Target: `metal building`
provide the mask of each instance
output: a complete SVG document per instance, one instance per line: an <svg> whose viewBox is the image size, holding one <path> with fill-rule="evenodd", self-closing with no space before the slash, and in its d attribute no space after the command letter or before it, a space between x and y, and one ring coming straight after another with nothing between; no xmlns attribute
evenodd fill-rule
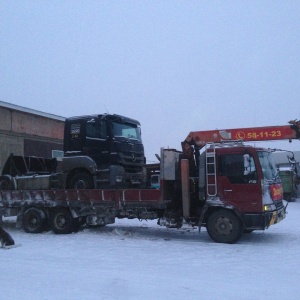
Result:
<svg viewBox="0 0 300 300"><path fill-rule="evenodd" d="M34 110L0 101L0 173L2 173L2 169L7 159L10 154L26 156L35 156L49 158L55 156L56 150L61 151L63 150L63 135L65 118L58 116Z"/></svg>

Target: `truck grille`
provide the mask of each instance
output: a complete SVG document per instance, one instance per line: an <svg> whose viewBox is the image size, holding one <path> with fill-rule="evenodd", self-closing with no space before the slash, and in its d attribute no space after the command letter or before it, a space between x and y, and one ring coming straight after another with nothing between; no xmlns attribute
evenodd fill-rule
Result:
<svg viewBox="0 0 300 300"><path fill-rule="evenodd" d="M121 163L123 166L126 172L133 173L140 172L142 171L142 167L144 163L144 156L140 154L132 153L122 153L121 156Z"/></svg>
<svg viewBox="0 0 300 300"><path fill-rule="evenodd" d="M142 168L144 164L144 153L143 144L125 143L120 145L119 154L120 163L124 168L127 173L137 173L142 171Z"/></svg>
<svg viewBox="0 0 300 300"><path fill-rule="evenodd" d="M131 152L138 153L142 153L144 152L143 145L139 144L127 143L125 143L119 146L122 146L120 147L122 152L128 152L133 153Z"/></svg>

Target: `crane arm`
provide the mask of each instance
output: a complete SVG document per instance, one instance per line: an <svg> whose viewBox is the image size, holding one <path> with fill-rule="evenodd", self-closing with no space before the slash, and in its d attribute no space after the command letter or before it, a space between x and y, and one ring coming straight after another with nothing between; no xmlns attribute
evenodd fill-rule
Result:
<svg viewBox="0 0 300 300"><path fill-rule="evenodd" d="M213 143L218 143L228 141L233 141L237 140L246 141L258 141L281 140L285 140L300 139L300 120L294 120L287 122L291 125L279 126L272 126L260 127L248 128L228 129L222 130L200 131L190 132L186 139L182 142L182 146L184 157L191 158L193 154L193 148L196 147L200 149L210 142Z"/></svg>

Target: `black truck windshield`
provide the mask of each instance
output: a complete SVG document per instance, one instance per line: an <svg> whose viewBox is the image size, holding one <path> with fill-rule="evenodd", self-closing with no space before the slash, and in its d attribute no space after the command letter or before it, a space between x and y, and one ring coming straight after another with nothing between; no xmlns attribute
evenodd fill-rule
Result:
<svg viewBox="0 0 300 300"><path fill-rule="evenodd" d="M274 180L272 179L276 178L277 172L277 170L274 162L272 153L271 152L263 151L259 151L258 154L259 159L263 173L265 179L270 180Z"/></svg>
<svg viewBox="0 0 300 300"><path fill-rule="evenodd" d="M140 127L134 124L126 123L122 123L112 122L113 136L116 137L123 137L129 139L137 140L137 141L141 142L141 134Z"/></svg>

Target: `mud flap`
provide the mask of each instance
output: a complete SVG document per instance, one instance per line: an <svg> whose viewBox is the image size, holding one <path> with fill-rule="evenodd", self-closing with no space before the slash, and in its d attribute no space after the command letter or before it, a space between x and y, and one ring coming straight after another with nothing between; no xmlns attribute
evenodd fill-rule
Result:
<svg viewBox="0 0 300 300"><path fill-rule="evenodd" d="M200 235L201 230L201 226L206 212L208 208L208 207L206 204L202 209L202 210L199 220L198 225L198 229Z"/></svg>

